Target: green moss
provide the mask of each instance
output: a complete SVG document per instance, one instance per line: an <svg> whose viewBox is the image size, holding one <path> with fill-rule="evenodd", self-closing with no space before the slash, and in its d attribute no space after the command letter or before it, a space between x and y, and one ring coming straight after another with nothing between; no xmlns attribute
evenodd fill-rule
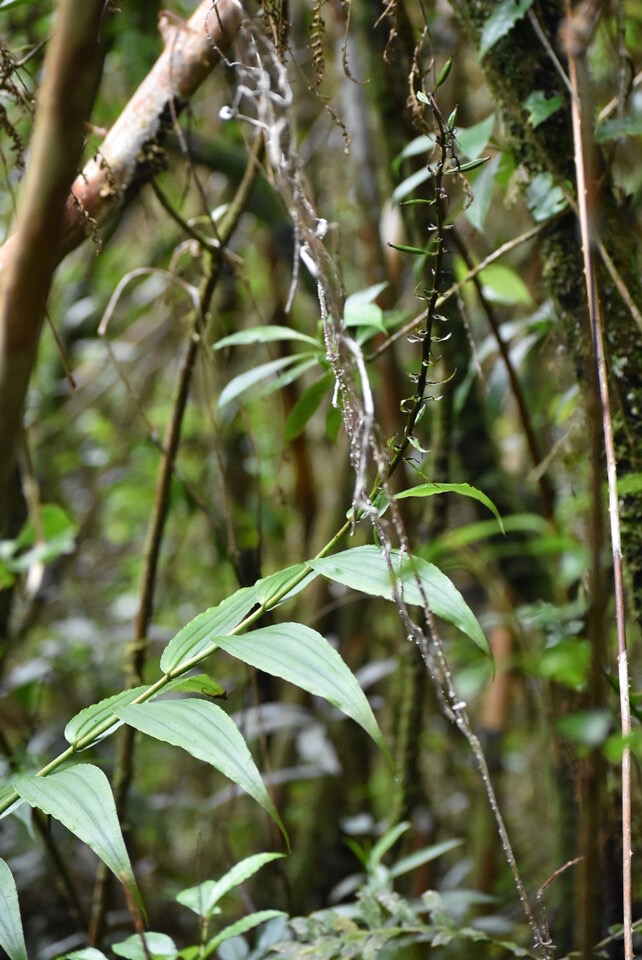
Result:
<svg viewBox="0 0 642 960"><path fill-rule="evenodd" d="M522 20L481 60L487 79L513 144L517 160L533 175L548 172L558 180L574 180L574 160L568 95L527 18ZM615 444L620 478L642 470L642 333L605 267L600 265L599 276L614 417ZM580 384L585 386L591 382L592 364L580 237L575 217L569 214L548 227L542 239L543 275L557 311L562 332L574 362ZM622 230L623 208L615 202L606 170L600 195L601 237L634 301L642 304L642 292L629 232ZM634 604L638 619L642 619L642 495L633 494L621 498L622 546L633 589ZM473 43L477 45L482 25L495 4L489 0L452 0L452 5ZM534 130L521 103L532 90L543 90L547 96L561 95L566 106ZM533 9L549 37L558 37L564 8L557 0L535 4Z"/></svg>

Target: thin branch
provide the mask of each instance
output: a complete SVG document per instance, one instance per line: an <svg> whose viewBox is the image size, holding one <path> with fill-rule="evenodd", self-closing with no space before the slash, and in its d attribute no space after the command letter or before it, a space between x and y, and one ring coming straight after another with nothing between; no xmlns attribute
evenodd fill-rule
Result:
<svg viewBox="0 0 642 960"><path fill-rule="evenodd" d="M524 233L500 246L475 266L470 269L461 280L453 284L437 298L436 308L441 307L448 299L463 289L465 285L476 277L491 264L522 244L532 239L540 233L551 221L535 225ZM374 351L369 355L368 360L372 361L386 351L394 342L411 333L422 321L425 317L425 311L423 311L389 337Z"/></svg>
<svg viewBox="0 0 642 960"><path fill-rule="evenodd" d="M528 18L535 33L541 43L554 66L564 85L572 98L574 96L574 92L568 77L548 38L537 17L531 8L528 12Z"/></svg>
<svg viewBox="0 0 642 960"><path fill-rule="evenodd" d="M465 245L455 227L451 232L456 247L469 269L468 278L472 280L480 303L493 333L506 368L511 388L534 469L537 470L536 478L539 489L543 516L550 521L553 517L554 507L554 497L552 488L545 471L536 469L543 463L541 453L524 394L507 345L501 333L500 325L494 311L484 294L478 274L471 266L471 260Z"/></svg>
<svg viewBox="0 0 642 960"><path fill-rule="evenodd" d="M131 687L142 683L147 654L149 627L151 623L161 549L169 510L170 486L176 463L184 419L198 351L207 338L206 316L219 279L224 258L224 249L236 228L246 204L258 170L258 154L262 146L258 137L254 149L248 160L246 172L220 230L221 248L214 251L214 256L207 255L210 262L209 269L203 280L193 315L193 320L179 370L175 401L162 445L162 458L157 480L154 505L148 528L138 610L135 626L135 637L129 649L128 682ZM134 767L135 729L126 725L122 732L114 777L114 797L120 820L124 818ZM97 873L92 912L90 943L97 943L101 939L108 899L110 873L102 863Z"/></svg>

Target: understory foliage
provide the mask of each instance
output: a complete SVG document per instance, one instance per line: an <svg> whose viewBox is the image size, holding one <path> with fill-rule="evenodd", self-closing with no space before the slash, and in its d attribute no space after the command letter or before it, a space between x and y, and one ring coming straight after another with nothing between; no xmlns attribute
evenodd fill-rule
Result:
<svg viewBox="0 0 642 960"><path fill-rule="evenodd" d="M635 856L630 890L626 867L641 838L640 808L625 801L639 783L642 665L637 651L642 600L642 301L639 284L642 5L636 1L568 7L558 0L422 3L311 0L185 3L99 5L103 77L84 134L82 165L51 250L60 250L53 286L25 260L46 305L24 408L24 429L13 432L0 496L0 946L11 959L342 958L630 956L642 892ZM45 95L52 37L79 0L0 0L0 153L1 165L0 320L14 230L38 124L53 102ZM220 63L190 96L167 95L153 133L122 166L106 159L119 116L131 135L146 106L125 107L164 50L177 75L199 30ZM17 385L15 315L0 326L0 398ZM625 594L612 587L619 536L608 533L620 513ZM596 375L602 314L609 396ZM11 436L7 403L0 410L0 437ZM74 216L86 241L65 242Z"/></svg>

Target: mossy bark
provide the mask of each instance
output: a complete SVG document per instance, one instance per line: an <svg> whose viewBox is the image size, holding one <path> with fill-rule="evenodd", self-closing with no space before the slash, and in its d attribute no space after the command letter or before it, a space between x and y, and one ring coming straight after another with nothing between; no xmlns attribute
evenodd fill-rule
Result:
<svg viewBox="0 0 642 960"><path fill-rule="evenodd" d="M570 192L574 192L574 158L569 93L526 16L481 59L481 66L512 143L516 158L530 178L547 172ZM640 472L642 464L642 333L607 269L599 263L599 286L605 326L606 348L619 480ZM547 227L541 242L543 277L556 309L560 329L576 368L587 411L595 430L600 430L599 411L595 412L595 380L580 237L575 216L570 212ZM574 916L575 942L584 956L591 956L591 946L606 927L605 894L611 881L604 860L600 866L596 825L604 816L604 769L596 763L576 784L581 823L577 839L583 861L578 868ZM626 209L619 201L607 165L596 149L595 176L599 176L598 225L601 240L635 303L642 303L642 291L629 234L621 227L626 221ZM633 612L642 621L642 494L634 493L620 498L623 554L630 581ZM451 0L451 5L474 47L478 47L482 26L497 4L492 0ZM531 7L562 62L565 56L558 43L564 16L564 0L540 0ZM564 107L534 129L522 104L529 94L537 90L561 98ZM603 620L589 631L598 647L604 642L605 624ZM565 920L560 916L562 930L554 931L559 946L563 947ZM595 673L601 661L597 650L592 661ZM597 610L588 615L599 619Z"/></svg>
<svg viewBox="0 0 642 960"><path fill-rule="evenodd" d="M517 161L533 176L549 172L557 182L574 182L574 160L568 92L527 19L522 20L480 60L488 83L511 140ZM610 383L614 409L616 454L620 479L642 470L642 333L606 269L600 268L600 289L605 321ZM590 343L580 239L575 217L570 214L550 226L542 241L543 275L556 308L562 332L584 387L591 379L582 375L587 369ZM627 216L625 208L618 204L607 170L602 167L599 197L601 238L635 303L642 303L642 289L629 234L621 227ZM626 566L631 582L633 607L638 620L642 620L642 494L631 494L621 499L622 542ZM451 5L472 43L477 47L483 23L495 6L494 0L451 0ZM547 97L560 96L564 107L534 130L522 103L534 90L542 90ZM564 6L561 0L542 0L532 8L555 47L563 20Z"/></svg>

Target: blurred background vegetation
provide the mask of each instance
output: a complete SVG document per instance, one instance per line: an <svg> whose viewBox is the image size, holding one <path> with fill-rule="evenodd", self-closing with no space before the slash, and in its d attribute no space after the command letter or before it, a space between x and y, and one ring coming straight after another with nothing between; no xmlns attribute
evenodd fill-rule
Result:
<svg viewBox="0 0 642 960"><path fill-rule="evenodd" d="M292 89L297 152L316 211L327 223L325 241L352 304L351 323L366 356L381 440L400 434L421 348L406 335L389 340L421 311L430 263L397 247L427 247L431 209L398 202L428 195L433 121L408 88L434 90L441 68L452 56L452 71L434 95L444 119L457 107L458 163L489 159L446 183L449 224L444 291L504 244L512 247L446 300L433 359L431 396L393 485L399 490L427 481L474 484L502 513L506 536L483 504L452 494L400 501L412 550L446 572L474 610L495 652L497 674L471 640L441 624L453 678L483 744L520 869L530 895L585 850L580 808L596 803L596 891L586 894L572 865L552 879L541 899L561 955L578 946L578 916L596 901L595 941L619 921L619 758L617 675L610 600L608 539L598 538L590 437L596 428L585 389L589 334L581 313L569 324L568 292L551 272L551 244L580 244L567 201L572 173L567 95L526 14L484 59L478 52L474 4L299 1L252 10L249 30L275 37ZM123 688L131 663L163 437L175 406L180 365L192 335L193 305L184 285L201 286L207 258L174 216L206 234L233 198L253 146L256 124L220 112L238 101L239 73L232 63L213 73L168 136L167 169L130 204L116 226L67 256L57 272L26 410L28 452L21 461L25 499L3 543L0 574L12 598L1 670L0 725L3 775L35 770L63 746L63 727L75 712ZM221 655L208 665L248 743L292 838L292 854L266 868L227 909L231 919L250 909L278 908L294 917L339 904L359 886L355 844L370 845L395 822L412 823L394 848L398 857L453 838L462 843L400 878L395 888L409 900L428 890L440 891L457 921L529 948L529 937L469 744L445 716L426 669L392 605L318 580L270 618L301 621L329 637L358 676L396 757L395 775L361 730L328 705ZM289 309L296 239L287 197L280 196L266 162L228 245L196 363L169 498L143 675L154 680L163 646L193 616L261 577L314 556L341 526L351 505L354 477L325 349L314 280L303 265ZM137 751L124 828L153 928L187 944L199 939L194 920L174 899L179 890L219 876L243 857L284 844L268 817L217 773L168 745L147 740ZM642 175L639 154L642 4L606 4L589 46L593 109L610 209L637 285ZM54 823L37 840L30 815L3 819L0 850L16 877L29 946L45 960L85 944L96 864L94 856ZM1 219L8 235L23 171L55 4L2 2ZM85 152L89 158L163 48L157 27L161 3L122 3L105 21L109 50ZM559 144L560 162L537 170L494 73L522 45L552 84L516 92L523 128ZM263 325L287 326L317 341L278 340L214 346L225 337ZM639 788L639 629L631 617L634 779ZM127 904L114 891L103 929L107 944L134 932ZM564 5L552 1L532 6L557 50ZM597 604L606 654L596 686L592 618ZM633 504L640 488L635 448L621 492ZM433 943L436 956L469 957L472 943ZM108 774L115 768L114 738L92 751ZM603 554L603 597L594 596L591 565L596 549ZM615 363L639 362L640 330ZM344 546L372 542L372 530L363 522ZM173 2L171 18L189 18L196 4ZM381 956L424 956L410 944ZM101 334L98 327L119 284L121 290ZM238 112L253 118L254 100L244 98ZM484 956L502 956L509 947L483 946ZM641 601L630 579L630 610ZM641 838L638 808L634 811L634 840ZM29 551L44 538L47 553Z"/></svg>

